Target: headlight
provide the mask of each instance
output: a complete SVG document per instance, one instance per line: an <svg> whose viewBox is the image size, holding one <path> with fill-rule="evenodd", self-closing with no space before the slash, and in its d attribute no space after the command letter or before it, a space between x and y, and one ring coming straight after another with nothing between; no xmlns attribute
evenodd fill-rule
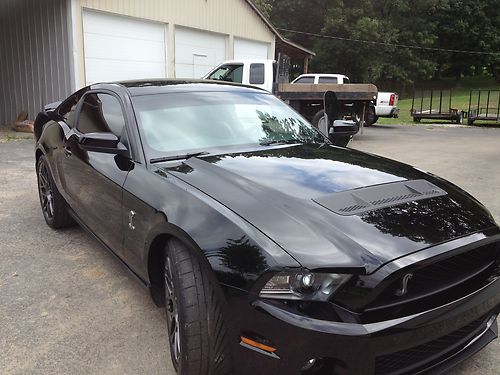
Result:
<svg viewBox="0 0 500 375"><path fill-rule="evenodd" d="M273 276L265 285L260 292L259 296L265 298L314 301L328 301L335 291L339 289L351 276L346 274L324 273L313 273L306 270L288 271L281 272Z"/></svg>

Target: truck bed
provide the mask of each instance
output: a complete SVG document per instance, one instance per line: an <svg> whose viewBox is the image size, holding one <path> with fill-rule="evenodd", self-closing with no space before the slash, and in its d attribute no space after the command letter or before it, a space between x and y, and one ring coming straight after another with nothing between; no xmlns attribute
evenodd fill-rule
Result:
<svg viewBox="0 0 500 375"><path fill-rule="evenodd" d="M330 91L335 92L338 101L370 101L376 99L378 90L376 86L372 84L299 84L281 83L277 85L277 92L276 94L284 100L323 100L325 92Z"/></svg>

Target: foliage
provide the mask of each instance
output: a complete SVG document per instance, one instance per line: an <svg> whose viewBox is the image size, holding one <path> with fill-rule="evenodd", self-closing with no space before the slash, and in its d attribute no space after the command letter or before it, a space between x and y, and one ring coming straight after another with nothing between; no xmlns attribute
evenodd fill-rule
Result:
<svg viewBox="0 0 500 375"><path fill-rule="evenodd" d="M357 39L390 45L362 43L350 40L337 40L284 32L286 37L316 52L317 56L311 61L311 69L320 72L347 74L353 81L388 82L392 84L412 84L417 81L444 76L454 76L458 80L463 76L478 75L489 71L500 83L500 55L482 55L408 48L393 45L412 45L431 48L495 52L500 53L500 8L497 0L395 0L391 1L379 0L258 0L257 4L268 14L272 22L280 28L351 39Z"/></svg>

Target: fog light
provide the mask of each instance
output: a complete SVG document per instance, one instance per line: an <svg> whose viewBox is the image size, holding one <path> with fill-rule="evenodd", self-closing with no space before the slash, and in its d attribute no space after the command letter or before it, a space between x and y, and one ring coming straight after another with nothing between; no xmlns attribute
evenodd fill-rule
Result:
<svg viewBox="0 0 500 375"><path fill-rule="evenodd" d="M316 364L317 360L318 359L314 358L309 360L308 360L302 368L301 371L305 371L309 370Z"/></svg>

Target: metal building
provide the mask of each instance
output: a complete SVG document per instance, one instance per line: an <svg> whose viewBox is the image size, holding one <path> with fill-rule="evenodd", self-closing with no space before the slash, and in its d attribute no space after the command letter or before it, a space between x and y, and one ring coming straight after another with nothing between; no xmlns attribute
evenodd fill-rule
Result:
<svg viewBox="0 0 500 375"><path fill-rule="evenodd" d="M264 17L250 0L0 0L0 125L12 122L22 110L28 111L30 119L34 117L44 103L60 100L76 89L95 82L145 78L163 78L168 77L199 78L212 67L224 60L250 58L274 59L276 48L285 48L288 55L292 50L307 61L311 52L284 39L268 20Z"/></svg>

